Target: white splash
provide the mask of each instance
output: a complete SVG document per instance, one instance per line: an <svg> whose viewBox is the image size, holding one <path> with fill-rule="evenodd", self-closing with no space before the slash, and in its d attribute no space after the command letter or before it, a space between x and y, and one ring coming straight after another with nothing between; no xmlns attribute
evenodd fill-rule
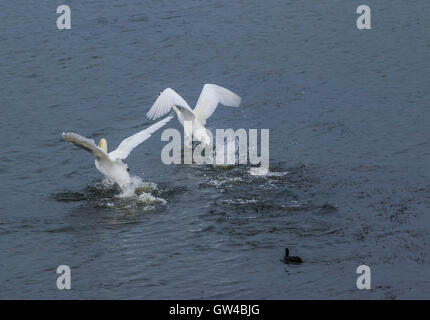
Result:
<svg viewBox="0 0 430 320"><path fill-rule="evenodd" d="M166 204L167 202L165 199L159 198L152 195L151 192L158 190L156 183L142 181L140 177L134 176L130 176L130 183L120 186L121 192L119 195L115 196L117 199L126 200L131 200L138 203L145 204L155 203ZM112 186L112 182L105 180L104 184Z"/></svg>
<svg viewBox="0 0 430 320"><path fill-rule="evenodd" d="M252 168L253 170L250 169L247 173L253 176L257 176L274 177L281 177L286 175L290 173L288 171L282 172L273 172L262 167L263 168Z"/></svg>

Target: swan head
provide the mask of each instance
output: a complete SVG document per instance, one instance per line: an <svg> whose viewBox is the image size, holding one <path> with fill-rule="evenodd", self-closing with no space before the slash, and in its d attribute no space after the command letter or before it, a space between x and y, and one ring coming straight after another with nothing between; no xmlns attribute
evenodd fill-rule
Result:
<svg viewBox="0 0 430 320"><path fill-rule="evenodd" d="M162 92L159 92L157 96L156 97L157 99L161 96Z"/></svg>
<svg viewBox="0 0 430 320"><path fill-rule="evenodd" d="M288 257L289 255L289 250L287 247L285 250L285 257Z"/></svg>
<svg viewBox="0 0 430 320"><path fill-rule="evenodd" d="M106 153L107 153L107 143L106 139L102 138L99 142L98 147L101 149Z"/></svg>

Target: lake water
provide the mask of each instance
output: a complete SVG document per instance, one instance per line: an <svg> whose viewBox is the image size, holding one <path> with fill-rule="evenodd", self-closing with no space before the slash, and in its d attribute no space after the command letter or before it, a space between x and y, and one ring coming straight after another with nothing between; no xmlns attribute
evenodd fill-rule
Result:
<svg viewBox="0 0 430 320"><path fill-rule="evenodd" d="M430 3L422 1L366 1L372 10L372 30L357 30L356 2L334 0L329 2L272 0L204 1L89 1L69 3L72 13L72 30L56 29L56 8L65 2L41 0L36 2L0 2L0 259L0 298L36 299L128 299L303 299L307 298L354 299L430 298L430 214L430 146L429 141ZM145 181L144 191L161 200L150 200L137 196L122 198L118 189L104 185L102 176L95 168L92 156L62 140L62 131L72 131L97 140L105 136L110 147L152 123L145 115L160 91L171 86L193 107L204 83L215 83L238 93L243 99L239 109L220 106L208 122L208 129L270 129L270 173L264 177L250 175L248 165L224 169L193 165L164 165L161 161L161 129L126 159L132 174ZM372 269L372 290L356 289L356 268L364 263ZM65 263L72 271L72 290L58 290L56 268ZM305 261L300 265L287 265L281 262L285 247ZM182 130L176 118L166 126Z"/></svg>

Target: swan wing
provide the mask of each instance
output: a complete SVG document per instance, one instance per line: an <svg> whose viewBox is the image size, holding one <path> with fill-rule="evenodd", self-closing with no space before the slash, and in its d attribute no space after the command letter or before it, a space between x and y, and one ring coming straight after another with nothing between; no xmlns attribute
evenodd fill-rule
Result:
<svg viewBox="0 0 430 320"><path fill-rule="evenodd" d="M140 144L147 140L147 139L151 137L152 133L153 133L165 125L174 117L172 116L168 116L145 129L123 140L115 150L109 153L109 155L113 160L119 159L123 160L123 159L127 158L131 151Z"/></svg>
<svg viewBox="0 0 430 320"><path fill-rule="evenodd" d="M173 106L179 106L186 109L192 113L193 111L184 99L177 93L171 88L166 88L162 93L157 99L151 108L147 113L147 117L154 120L169 112Z"/></svg>
<svg viewBox="0 0 430 320"><path fill-rule="evenodd" d="M109 155L96 145L94 140L92 139L87 138L75 133L69 132L65 133L62 133L62 135L63 139L91 153L96 159L101 160L110 160Z"/></svg>
<svg viewBox="0 0 430 320"><path fill-rule="evenodd" d="M225 88L212 84L205 84L200 95L195 108L194 113L201 124L205 125L206 121L213 113L216 109L219 103L226 106L235 107L239 107L242 98L231 91Z"/></svg>

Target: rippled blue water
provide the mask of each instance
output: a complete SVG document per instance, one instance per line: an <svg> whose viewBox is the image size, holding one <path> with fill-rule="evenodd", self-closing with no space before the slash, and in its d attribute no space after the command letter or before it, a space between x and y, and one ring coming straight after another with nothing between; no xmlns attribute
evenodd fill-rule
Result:
<svg viewBox="0 0 430 320"><path fill-rule="evenodd" d="M357 4L349 1L224 1L65 1L72 9L72 30L56 30L56 6L64 2L42 0L30 3L24 1L0 2L0 285L0 298L133 298L270 298L274 299L295 298L430 298L429 252L430 156L429 134L429 52L430 4L422 1L366 1L372 10L372 30L359 31L355 26ZM61 140L62 131L74 131L95 139L107 137L110 148L152 122L144 117L158 92L169 86L175 89L193 106L204 83L217 83L243 96L240 109L220 107L208 121L208 128L270 128L271 176L252 177L247 166L223 170L196 166L167 166L160 162L161 141L159 132L132 153L127 160L131 173L157 185L150 193L167 201L166 205L119 199L117 190L105 187L90 155ZM356 267L364 263L372 269L372 291L356 290ZM56 289L56 267L64 263L72 268L72 291ZM306 263L288 266L279 261L286 246ZM181 129L175 118L168 126Z"/></svg>

